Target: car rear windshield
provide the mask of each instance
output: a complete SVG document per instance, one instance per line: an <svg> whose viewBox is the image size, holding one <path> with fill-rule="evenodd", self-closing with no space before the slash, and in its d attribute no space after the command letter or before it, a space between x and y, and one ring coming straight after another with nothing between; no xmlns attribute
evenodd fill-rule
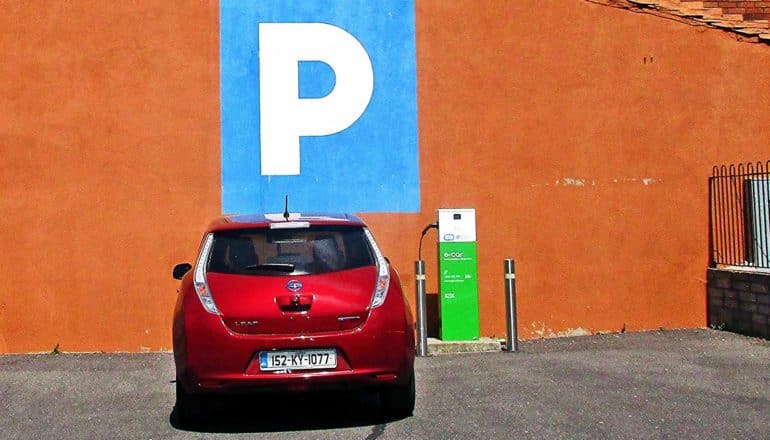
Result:
<svg viewBox="0 0 770 440"><path fill-rule="evenodd" d="M206 271L231 274L266 275L285 275L318 274L357 268L375 264L375 258L362 227L340 226L311 226L310 228L294 229L242 229L216 232Z"/></svg>

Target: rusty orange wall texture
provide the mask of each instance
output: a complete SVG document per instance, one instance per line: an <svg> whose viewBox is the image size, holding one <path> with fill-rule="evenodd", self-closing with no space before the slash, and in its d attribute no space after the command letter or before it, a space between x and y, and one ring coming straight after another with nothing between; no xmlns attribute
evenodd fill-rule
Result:
<svg viewBox="0 0 770 440"><path fill-rule="evenodd" d="M481 335L504 335L502 259L513 256L517 263L520 335L525 338L611 331L705 326L705 278L707 262L707 178L714 163L766 159L766 141L770 136L770 47L737 41L727 33L577 0L460 1L416 0L421 212L414 214L363 214L397 268L410 295L419 234L441 206L477 208ZM220 156L218 10L217 2L7 2L0 18L0 213L0 278L0 352L73 351L151 351L171 348L170 326L176 283L169 274L174 263L193 260L203 226L220 211ZM429 291L436 292L435 258L429 259ZM428 235L423 253L435 257L434 240Z"/></svg>
<svg viewBox="0 0 770 440"><path fill-rule="evenodd" d="M134 351L170 349L170 318L175 298L175 283L170 274L172 262L191 258L207 219L219 213L219 154L217 5L213 2L104 2L95 0L70 2L22 1L6 2L0 17L0 97L0 192L0 238L3 250L0 271L4 286L0 295L0 352L50 351L57 343L63 351Z"/></svg>

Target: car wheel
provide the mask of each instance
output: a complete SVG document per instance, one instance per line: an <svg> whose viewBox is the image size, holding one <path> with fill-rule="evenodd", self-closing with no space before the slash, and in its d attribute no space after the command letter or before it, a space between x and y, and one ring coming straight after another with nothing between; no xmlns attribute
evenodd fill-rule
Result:
<svg viewBox="0 0 770 440"><path fill-rule="evenodd" d="M414 411L416 390L415 387L415 376L412 374L409 382L405 385L390 387L381 390L381 402L383 410L387 415L397 417L408 417L412 415Z"/></svg>
<svg viewBox="0 0 770 440"><path fill-rule="evenodd" d="M185 425L196 424L200 423L206 415L207 405L203 396L192 394L186 391L178 378L176 381L176 397L175 412L178 420Z"/></svg>

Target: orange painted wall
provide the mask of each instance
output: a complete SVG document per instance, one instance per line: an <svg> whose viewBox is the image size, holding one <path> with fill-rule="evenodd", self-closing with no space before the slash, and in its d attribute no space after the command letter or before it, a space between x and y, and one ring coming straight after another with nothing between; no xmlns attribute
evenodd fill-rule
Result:
<svg viewBox="0 0 770 440"><path fill-rule="evenodd" d="M504 334L502 260L510 255L517 260L520 335L527 338L580 330L591 332L704 326L707 253L707 178L714 163L767 159L765 142L770 136L770 46L735 41L729 34L576 0L471 1L416 0L420 163L423 212L416 214L365 214L381 245L399 270L410 294L419 233L441 207L477 207L482 335ZM218 5L214 2L15 2L0 17L0 238L0 275L5 282L0 295L0 352L50 351L57 343L63 351L133 351L170 349L170 318L177 284L169 275L174 262L192 261L203 226L220 211L219 164ZM429 290L436 292L435 261L429 261ZM435 256L435 235L426 236L425 255Z"/></svg>
<svg viewBox="0 0 770 440"><path fill-rule="evenodd" d="M0 245L0 276L4 281L0 297L0 352L50 351L57 343L63 351L136 351L170 349L170 320L177 285L169 274L173 262L188 259L194 252L208 219L219 214L218 9L216 2L104 2L95 0L70 2L9 2L0 16L0 149Z"/></svg>

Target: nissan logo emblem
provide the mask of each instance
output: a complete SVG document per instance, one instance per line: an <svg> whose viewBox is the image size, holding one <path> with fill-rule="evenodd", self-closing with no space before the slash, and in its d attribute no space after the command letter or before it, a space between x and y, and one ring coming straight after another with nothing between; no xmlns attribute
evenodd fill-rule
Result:
<svg viewBox="0 0 770 440"><path fill-rule="evenodd" d="M303 285L300 281L296 280L291 280L287 282L286 286L287 290L288 290L292 292L298 292L302 289Z"/></svg>

